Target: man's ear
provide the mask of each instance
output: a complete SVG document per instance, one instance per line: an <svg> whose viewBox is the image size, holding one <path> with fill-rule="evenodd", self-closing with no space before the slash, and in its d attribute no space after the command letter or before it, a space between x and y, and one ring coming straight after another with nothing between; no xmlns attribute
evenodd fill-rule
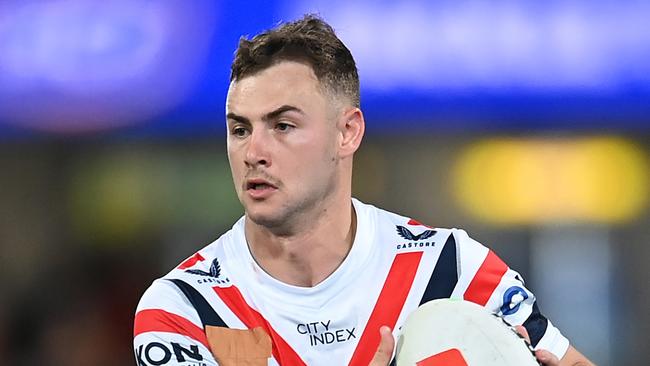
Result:
<svg viewBox="0 0 650 366"><path fill-rule="evenodd" d="M343 158L344 157L352 156L360 146L365 130L365 123L362 111L358 108L351 108L343 113L340 118L337 125L340 134L339 149L339 156Z"/></svg>

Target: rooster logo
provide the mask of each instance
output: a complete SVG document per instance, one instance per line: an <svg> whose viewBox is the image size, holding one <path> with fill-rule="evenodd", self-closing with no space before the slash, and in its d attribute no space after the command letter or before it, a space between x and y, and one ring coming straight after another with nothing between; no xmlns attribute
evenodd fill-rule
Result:
<svg viewBox="0 0 650 366"><path fill-rule="evenodd" d="M396 228L398 234L403 238L410 241L417 241L426 239L431 237L436 234L436 230L426 230L421 233L417 235L415 235L408 229L406 227L397 225Z"/></svg>
<svg viewBox="0 0 650 366"><path fill-rule="evenodd" d="M194 269L187 269L185 272L192 274L209 277L218 278L220 275L221 269L217 258L215 258L212 263L208 272L202 270Z"/></svg>

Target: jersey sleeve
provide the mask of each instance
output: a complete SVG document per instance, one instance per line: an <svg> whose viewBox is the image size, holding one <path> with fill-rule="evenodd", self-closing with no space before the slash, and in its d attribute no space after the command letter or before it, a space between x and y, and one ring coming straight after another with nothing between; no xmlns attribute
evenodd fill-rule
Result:
<svg viewBox="0 0 650 366"><path fill-rule="evenodd" d="M530 290L525 287L524 281L520 274L510 268L491 250L469 237L465 231L456 229L452 231L459 246L459 278L455 294L466 300L482 305L492 312L500 316L511 325L523 325L529 333L532 346L536 349L546 349L562 359L569 346L569 342L561 333L539 310L535 296Z"/></svg>
<svg viewBox="0 0 650 366"><path fill-rule="evenodd" d="M169 281L160 279L155 281L145 292L138 305L135 316L134 325L134 349L137 366L162 365L185 365L210 366L217 365L210 351L208 341L198 314L184 294Z"/></svg>

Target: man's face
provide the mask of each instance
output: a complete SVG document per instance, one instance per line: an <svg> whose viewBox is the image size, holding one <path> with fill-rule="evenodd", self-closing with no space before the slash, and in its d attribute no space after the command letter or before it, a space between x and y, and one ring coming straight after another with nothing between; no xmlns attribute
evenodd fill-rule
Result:
<svg viewBox="0 0 650 366"><path fill-rule="evenodd" d="M337 189L338 163L336 114L330 98L325 96L311 67L301 63L285 61L272 66L253 75L231 83L226 104L228 134L227 143L229 160L237 193L249 219L258 224L272 228L280 228L301 220L301 215L319 207Z"/></svg>

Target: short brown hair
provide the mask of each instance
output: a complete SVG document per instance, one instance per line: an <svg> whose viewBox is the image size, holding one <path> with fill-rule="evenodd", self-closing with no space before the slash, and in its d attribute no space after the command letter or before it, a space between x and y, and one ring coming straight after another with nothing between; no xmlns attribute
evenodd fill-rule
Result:
<svg viewBox="0 0 650 366"><path fill-rule="evenodd" d="M346 96L354 106L359 107L360 103L359 80L355 62L349 50L336 35L332 27L319 17L309 13L301 19L291 22L283 23L272 29L261 33L249 40L244 37L241 38L231 68L230 82L235 81L254 74L282 61L292 61L303 62L311 66L321 85L327 90L336 94Z"/></svg>

